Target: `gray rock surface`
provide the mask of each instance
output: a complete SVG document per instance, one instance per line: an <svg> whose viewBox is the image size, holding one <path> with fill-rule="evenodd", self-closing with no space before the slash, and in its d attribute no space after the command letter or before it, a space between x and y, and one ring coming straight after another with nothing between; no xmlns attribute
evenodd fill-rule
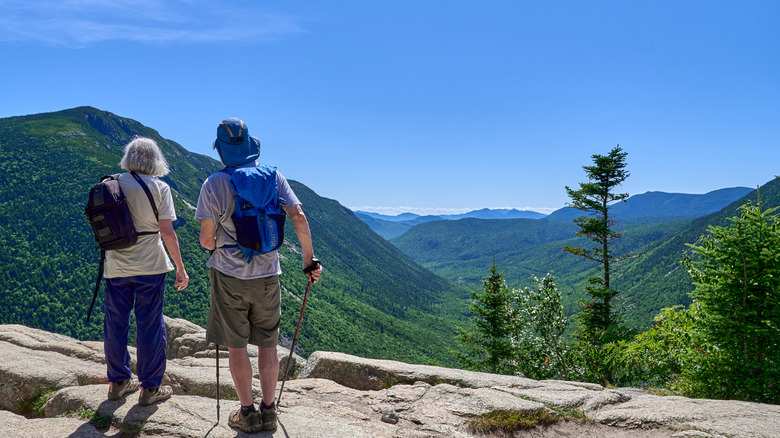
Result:
<svg viewBox="0 0 780 438"><path fill-rule="evenodd" d="M780 437L780 406L737 401L709 400L692 399L676 396L661 397L647 394L632 397L626 402L613 404L585 413L591 418L600 423L615 426L632 428L650 424L670 425L708 432L714 436L765 437Z"/></svg>
<svg viewBox="0 0 780 438"><path fill-rule="evenodd" d="M106 372L102 350L102 344L90 343L82 343L72 338L18 325L0 325L0 409L15 411L21 401L27 400L52 388L98 383L106 382Z"/></svg>
<svg viewBox="0 0 780 438"><path fill-rule="evenodd" d="M165 316L164 318L166 327L167 345L166 353L168 359L177 358L181 358L195 355L214 347L206 341L205 333L205 329L187 320L176 318L172 318Z"/></svg>
<svg viewBox="0 0 780 438"><path fill-rule="evenodd" d="M390 360L380 360L359 358L341 353L320 351L312 354L309 358L306 366L299 375L300 378L324 378L355 389L366 390L375 390L398 384L409 384L422 381L431 384L447 383L459 386L478 388L492 386L497 384L505 386L518 385L536 385L535 381L520 377L499 375L424 365L412 365Z"/></svg>
<svg viewBox="0 0 780 438"><path fill-rule="evenodd" d="M274 436L297 437L473 437L467 422L476 415L502 410L517 411L576 409L589 420L570 420L514 434L519 437L585 436L621 438L692 437L778 437L780 429L780 406L731 401L702 400L651 395L635 388L606 389L598 385L559 381L541 381L390 361L363 359L339 353L315 352L297 379L287 381L279 415L279 429ZM107 401L102 345L16 325L0 325L0 436L29 437L91 437L114 436L196 437L235 437L250 436L227 427L228 414L238 406L224 351L220 356L220 422L217 418L215 351L205 344L203 329L186 322L168 318L169 354L165 382L174 386L174 396L168 401L146 408L136 404L137 393L118 401ZM53 389L45 404L45 418L27 418L19 414L20 403ZM262 396L256 379L254 391L256 402ZM280 347L280 357L289 353ZM271 436L269 432L251 436Z"/></svg>
<svg viewBox="0 0 780 438"><path fill-rule="evenodd" d="M2 436L20 438L63 437L76 437L83 438L103 437L107 434L79 418L50 418L28 419L20 415L15 414L9 411L0 410L0 432Z"/></svg>

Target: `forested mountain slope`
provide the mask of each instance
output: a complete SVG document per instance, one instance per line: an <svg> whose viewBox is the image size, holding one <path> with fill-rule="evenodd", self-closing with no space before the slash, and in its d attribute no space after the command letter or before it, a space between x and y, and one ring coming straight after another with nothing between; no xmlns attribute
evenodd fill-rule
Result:
<svg viewBox="0 0 780 438"><path fill-rule="evenodd" d="M680 262L688 248L687 244L695 244L710 226L727 226L730 218L740 215L739 207L748 202L757 203L757 191L754 190L716 212L693 220L688 225L669 237L647 247L643 256L620 265L614 276L615 285L635 308L629 314L629 320L640 326L645 326L651 323L657 309L679 304L690 304L688 293L694 289L690 277ZM780 206L780 180L776 179L761 186L759 190L763 209Z"/></svg>
<svg viewBox="0 0 780 438"><path fill-rule="evenodd" d="M85 318L96 276L98 254L83 212L88 190L103 175L122 171L118 165L124 145L137 134L155 139L161 147L172 169L165 181L171 185L179 218L174 224L182 246L183 258L191 279L189 287L180 293L171 287L172 278L166 290L165 313L204 325L208 306L208 278L205 264L208 254L198 244L199 225L193 211L203 179L222 166L212 158L192 153L135 121L89 107L82 107L60 112L0 119L0 265L0 323L16 323L70 335L82 339L99 339L102 331L101 295L88 327ZM305 355L315 350L331 350L375 358L389 358L420 363L452 364L447 348L451 345L454 328L465 310L466 291L422 268L372 231L338 202L323 198L299 182L291 182L310 220L316 253L326 268L321 282L313 286L298 343ZM283 275L283 335L292 337L306 285L292 224L288 220L285 246L281 247Z"/></svg>

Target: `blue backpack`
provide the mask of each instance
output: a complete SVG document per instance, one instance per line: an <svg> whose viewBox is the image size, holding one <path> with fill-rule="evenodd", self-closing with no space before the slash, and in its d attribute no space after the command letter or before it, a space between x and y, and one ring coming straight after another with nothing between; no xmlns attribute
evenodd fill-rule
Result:
<svg viewBox="0 0 780 438"><path fill-rule="evenodd" d="M283 242L284 236L285 213L281 206L284 200L279 197L276 172L275 168L262 165L254 167L226 167L221 171L231 175L230 186L234 193L235 209L232 219L236 229L236 237L230 236L236 241L236 245L226 245L222 247L238 247L250 263L254 255L267 253L277 250Z"/></svg>

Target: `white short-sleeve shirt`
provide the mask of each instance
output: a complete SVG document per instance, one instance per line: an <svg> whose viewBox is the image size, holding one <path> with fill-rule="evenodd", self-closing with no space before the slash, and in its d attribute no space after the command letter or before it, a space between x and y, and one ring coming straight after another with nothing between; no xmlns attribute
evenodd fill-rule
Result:
<svg viewBox="0 0 780 438"><path fill-rule="evenodd" d="M111 278L159 274L171 271L174 267L168 256L159 232L159 224L148 199L143 189L130 173L122 173L119 177L119 183L128 201L131 216L137 232L157 231L157 234L139 236L137 242L133 246L124 249L107 251L104 269L104 278ZM176 215L170 188L166 183L155 177L139 174L149 189L157 207L160 219L176 220Z"/></svg>

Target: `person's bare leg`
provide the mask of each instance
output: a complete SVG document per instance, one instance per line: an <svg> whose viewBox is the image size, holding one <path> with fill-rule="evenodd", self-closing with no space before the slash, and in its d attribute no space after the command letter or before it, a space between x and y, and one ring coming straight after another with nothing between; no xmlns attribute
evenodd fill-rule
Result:
<svg viewBox="0 0 780 438"><path fill-rule="evenodd" d="M229 367L231 374L240 402L242 406L249 406L253 404L254 400L252 386L252 379L253 373L248 353L246 348L229 348Z"/></svg>
<svg viewBox="0 0 780 438"><path fill-rule="evenodd" d="M258 347L258 363L263 402L269 407L275 399L275 395L279 371L279 359L276 347L264 348Z"/></svg>

